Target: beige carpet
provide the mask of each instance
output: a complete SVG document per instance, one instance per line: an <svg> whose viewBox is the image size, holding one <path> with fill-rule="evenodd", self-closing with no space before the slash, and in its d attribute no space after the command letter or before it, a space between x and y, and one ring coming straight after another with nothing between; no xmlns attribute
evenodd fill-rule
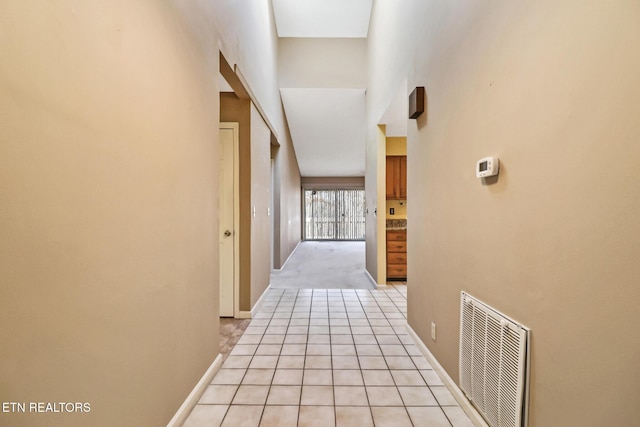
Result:
<svg viewBox="0 0 640 427"><path fill-rule="evenodd" d="M283 269L274 271L271 275L271 284L272 288L300 289L304 288L327 289L371 289L375 288L365 273L365 242L305 241L300 243L285 265Z"/></svg>

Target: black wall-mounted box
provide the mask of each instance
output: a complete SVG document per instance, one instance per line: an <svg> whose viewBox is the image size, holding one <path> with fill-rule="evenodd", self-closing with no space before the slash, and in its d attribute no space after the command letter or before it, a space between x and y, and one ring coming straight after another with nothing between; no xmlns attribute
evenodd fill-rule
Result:
<svg viewBox="0 0 640 427"><path fill-rule="evenodd" d="M409 119L415 119L421 115L424 111L425 91L425 87L416 87L412 92L409 97Z"/></svg>

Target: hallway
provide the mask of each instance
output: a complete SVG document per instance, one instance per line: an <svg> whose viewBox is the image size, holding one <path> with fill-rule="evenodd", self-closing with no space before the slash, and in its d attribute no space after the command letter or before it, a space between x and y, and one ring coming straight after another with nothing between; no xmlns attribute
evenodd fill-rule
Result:
<svg viewBox="0 0 640 427"><path fill-rule="evenodd" d="M349 289L269 289L258 312L185 423L184 427L211 426L247 427L254 426L336 426L340 427L393 426L443 426L468 427L472 424L406 332L406 285L391 285L383 290Z"/></svg>

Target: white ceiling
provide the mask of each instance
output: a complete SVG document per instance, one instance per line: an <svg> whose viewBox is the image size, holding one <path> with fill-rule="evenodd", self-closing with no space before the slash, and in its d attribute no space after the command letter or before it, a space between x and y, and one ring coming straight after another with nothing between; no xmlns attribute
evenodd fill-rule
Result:
<svg viewBox="0 0 640 427"><path fill-rule="evenodd" d="M304 177L328 177L363 176L365 171L365 89L290 88L282 88L281 94L301 173Z"/></svg>
<svg viewBox="0 0 640 427"><path fill-rule="evenodd" d="M272 0L277 30L279 37L290 37L359 38L367 38L373 0Z"/></svg>

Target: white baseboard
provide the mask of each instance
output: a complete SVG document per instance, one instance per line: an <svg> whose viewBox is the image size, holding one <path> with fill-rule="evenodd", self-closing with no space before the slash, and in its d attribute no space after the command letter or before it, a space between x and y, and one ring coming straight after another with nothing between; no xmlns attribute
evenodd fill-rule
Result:
<svg viewBox="0 0 640 427"><path fill-rule="evenodd" d="M408 333L412 338L417 346L430 364L442 380L445 385L474 425L478 427L489 427L484 419L466 397L462 391L454 381L448 374L429 350L409 324L406 325Z"/></svg>
<svg viewBox="0 0 640 427"><path fill-rule="evenodd" d="M279 269L273 269L279 271L284 269L286 265L289 261L302 242L302 240L300 240L296 245L294 249L291 252L285 261Z"/></svg>
<svg viewBox="0 0 640 427"><path fill-rule="evenodd" d="M252 319L255 315L256 315L260 308L260 307L264 301L264 299L269 290L271 286L270 284L263 292L262 294L256 303L252 308L250 312L250 315Z"/></svg>
<svg viewBox="0 0 640 427"><path fill-rule="evenodd" d="M371 275L365 268L364 271L365 275L369 280L375 288L379 289L383 289L387 287L386 285L379 285Z"/></svg>
<svg viewBox="0 0 640 427"><path fill-rule="evenodd" d="M269 285L262 294L256 303L251 310L252 311L239 311L239 312L235 317L235 318L242 319L251 319L255 316L264 300L264 298L271 286L272 285Z"/></svg>
<svg viewBox="0 0 640 427"><path fill-rule="evenodd" d="M167 427L181 427L184 423L203 394L212 381L214 376L219 370L223 361L222 355L218 353L218 355L183 403L167 425Z"/></svg>

